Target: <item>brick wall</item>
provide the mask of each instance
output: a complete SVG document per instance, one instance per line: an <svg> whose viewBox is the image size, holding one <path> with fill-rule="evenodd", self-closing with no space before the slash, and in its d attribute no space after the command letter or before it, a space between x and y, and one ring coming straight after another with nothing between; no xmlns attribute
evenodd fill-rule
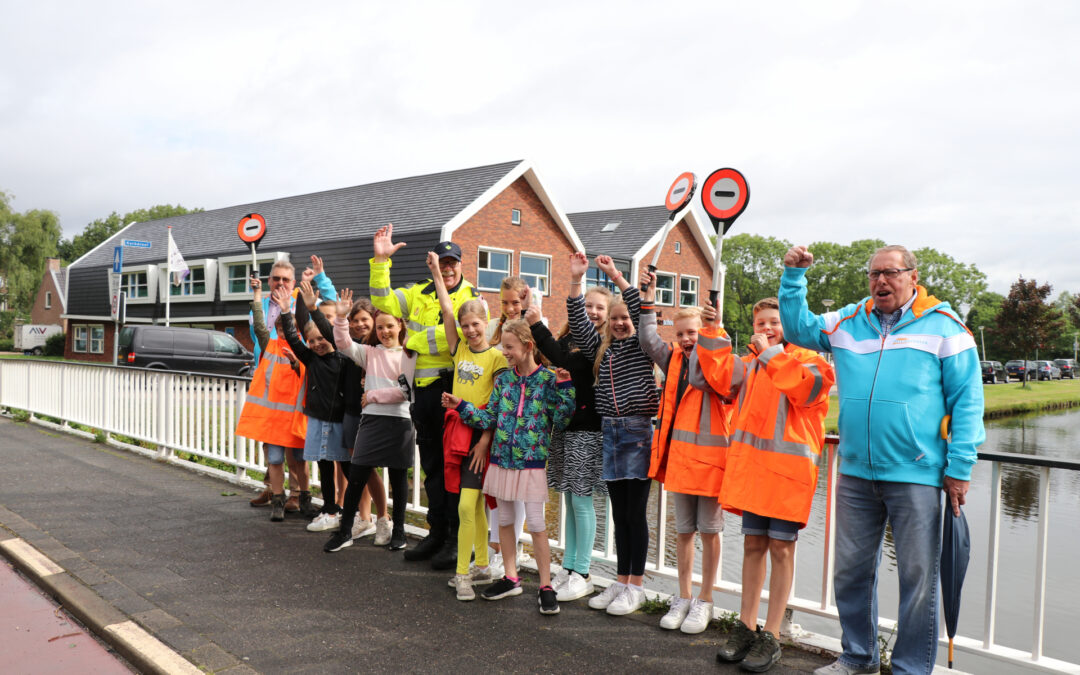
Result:
<svg viewBox="0 0 1080 675"><path fill-rule="evenodd" d="M453 241L463 248L463 276L475 284L477 280L477 257L480 246L513 251L510 275L517 276L520 272L520 252L551 255L549 293L543 299L543 312L552 327L561 327L566 320L565 299L569 291L569 276L568 255L574 251L573 246L548 212L525 178L519 178L453 233ZM498 292L482 292L492 313L492 320L498 320L500 309ZM521 210L521 225L511 225L511 209Z"/></svg>
<svg viewBox="0 0 1080 675"><path fill-rule="evenodd" d="M96 322L72 319L68 323L68 329L65 335L65 349L64 358L103 363L112 363L113 350L114 324L110 321L102 321ZM76 330L79 326L87 326L87 334L86 349L89 350L90 346L89 341L91 326L104 326L104 337L102 353L74 352L73 347Z"/></svg>
<svg viewBox="0 0 1080 675"><path fill-rule="evenodd" d="M683 219L669 234L657 265L658 273L675 274L674 297L674 304L670 306L657 306L659 314L660 334L666 340L671 341L675 339L673 326L663 324L670 321L674 311L680 307L680 286L683 275L698 277L698 294L696 306L701 306L708 300L708 292L712 282L712 261L698 245L687 222ZM639 264L643 270L654 255L655 247L645 253ZM678 242L681 253L674 253Z"/></svg>
<svg viewBox="0 0 1080 675"><path fill-rule="evenodd" d="M56 289L52 274L46 271L40 285L31 310L31 324L58 325L64 326L65 322L61 317L63 310L60 299L60 295ZM46 299L48 293L49 307L46 307Z"/></svg>

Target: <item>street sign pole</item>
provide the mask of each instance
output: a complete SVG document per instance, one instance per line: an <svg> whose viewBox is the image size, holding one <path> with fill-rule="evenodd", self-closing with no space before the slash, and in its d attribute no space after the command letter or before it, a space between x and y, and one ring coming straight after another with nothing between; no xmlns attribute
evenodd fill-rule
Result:
<svg viewBox="0 0 1080 675"><path fill-rule="evenodd" d="M237 228L237 233L240 239L251 246L252 261L251 274L257 277L259 273L256 252L256 247L259 242L265 235L267 230L267 226L265 218L261 215L257 213L251 213L244 216L239 222Z"/></svg>
<svg viewBox="0 0 1080 675"><path fill-rule="evenodd" d="M723 296L725 271L722 261L723 238L726 233L746 207L749 199L749 188L744 176L737 170L730 168L722 168L710 174L704 182L701 194L702 204L716 229L717 239L715 251L712 285L709 302L716 308L720 326L723 327Z"/></svg>
<svg viewBox="0 0 1080 675"><path fill-rule="evenodd" d="M669 189L665 197L665 206L669 212L669 217L664 226L659 240L648 268L649 273L655 273L663 247L670 232L674 225L677 213L690 203L696 187L696 176L691 172L685 172L678 176ZM641 292L647 290L648 284L641 284Z"/></svg>

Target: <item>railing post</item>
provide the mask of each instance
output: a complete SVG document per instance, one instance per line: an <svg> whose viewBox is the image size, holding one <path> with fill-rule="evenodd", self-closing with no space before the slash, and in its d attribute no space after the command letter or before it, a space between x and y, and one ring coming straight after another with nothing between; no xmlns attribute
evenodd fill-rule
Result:
<svg viewBox="0 0 1080 675"><path fill-rule="evenodd" d="M663 569L666 546L666 517L667 513L666 502L666 492L662 484L659 484L659 489L657 515L657 540L655 570L659 571Z"/></svg>
<svg viewBox="0 0 1080 675"><path fill-rule="evenodd" d="M990 649L994 643L995 633L998 567L998 562L1001 516L1001 462L992 462L990 493L989 527L987 536L988 542L987 568L984 621L983 649Z"/></svg>
<svg viewBox="0 0 1080 675"><path fill-rule="evenodd" d="M820 607L823 611L828 609L833 591L835 539L835 493L837 477L836 444L826 443L825 446L827 454L827 481L825 527L825 535L823 545L822 589Z"/></svg>
<svg viewBox="0 0 1080 675"><path fill-rule="evenodd" d="M1049 528L1049 521L1050 471L1049 467L1043 466L1040 471L1038 522L1035 575L1032 659L1036 661L1042 657L1044 628L1046 571Z"/></svg>
<svg viewBox="0 0 1080 675"><path fill-rule="evenodd" d="M168 436L170 411L169 403L171 398L170 393L173 375L166 373L156 374L152 381L157 385L156 400L156 425L155 434L158 445L158 459L163 461L169 459L172 453L169 447L169 440Z"/></svg>

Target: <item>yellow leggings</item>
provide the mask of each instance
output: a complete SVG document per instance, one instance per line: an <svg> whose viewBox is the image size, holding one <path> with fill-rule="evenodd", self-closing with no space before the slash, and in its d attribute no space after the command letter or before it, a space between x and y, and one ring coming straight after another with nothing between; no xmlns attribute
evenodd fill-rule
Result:
<svg viewBox="0 0 1080 675"><path fill-rule="evenodd" d="M484 567L488 565L488 526L485 508L485 501L480 489L464 489L460 491L458 510L459 520L457 570L457 574L468 574L471 554L475 549L475 561L477 566Z"/></svg>

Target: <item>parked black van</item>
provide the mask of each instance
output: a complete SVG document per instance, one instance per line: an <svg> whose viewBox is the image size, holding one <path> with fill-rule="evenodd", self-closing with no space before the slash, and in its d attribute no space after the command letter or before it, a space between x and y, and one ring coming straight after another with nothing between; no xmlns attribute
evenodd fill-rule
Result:
<svg viewBox="0 0 1080 675"><path fill-rule="evenodd" d="M232 336L223 332L203 329L146 325L127 325L121 329L118 348L118 364L124 366L227 375L242 376L250 375L254 368L254 355L246 349Z"/></svg>

